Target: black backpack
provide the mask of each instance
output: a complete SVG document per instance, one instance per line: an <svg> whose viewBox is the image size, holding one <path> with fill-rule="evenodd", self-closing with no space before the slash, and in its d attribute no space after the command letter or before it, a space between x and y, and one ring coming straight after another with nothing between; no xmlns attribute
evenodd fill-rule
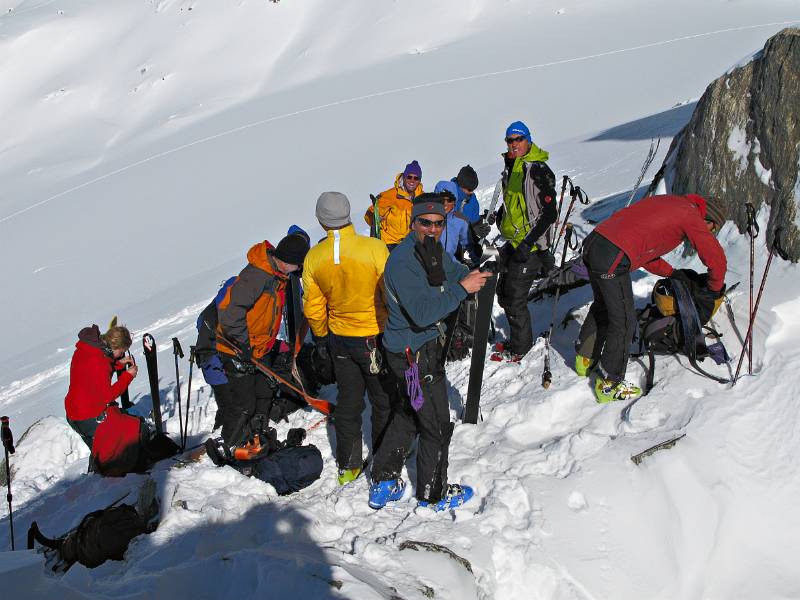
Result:
<svg viewBox="0 0 800 600"><path fill-rule="evenodd" d="M56 571L65 573L76 561L89 568L94 568L109 560L122 560L131 540L137 536L148 532L146 524L132 505L123 504L119 506L113 506L87 514L76 528L61 538L49 539L42 535L36 522L32 523L28 536L28 548L33 549L35 540L48 549L55 552L55 562L51 567Z"/></svg>
<svg viewBox="0 0 800 600"><path fill-rule="evenodd" d="M672 355L681 354L687 357L691 366L697 373L720 383L728 383L729 379L718 377L709 373L696 364L709 357L718 364L727 363L730 359L721 340L721 334L707 324L702 323L691 290L691 285L682 280L670 278L658 280L652 292L653 303L648 305L638 313L638 350L633 356L648 356L647 376L644 393L648 394L654 384L655 354ZM707 334L715 338L716 342L709 346L705 343ZM665 304L669 309L665 310Z"/></svg>

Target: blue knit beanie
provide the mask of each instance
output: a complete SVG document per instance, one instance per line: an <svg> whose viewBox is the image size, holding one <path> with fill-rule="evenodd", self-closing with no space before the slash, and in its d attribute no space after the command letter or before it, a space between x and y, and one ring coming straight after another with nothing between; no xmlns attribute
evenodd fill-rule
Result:
<svg viewBox="0 0 800 600"><path fill-rule="evenodd" d="M525 138L529 143L532 142L530 130L528 128L523 122L519 121L515 121L508 126L505 136L506 138L510 137L514 135L519 135Z"/></svg>

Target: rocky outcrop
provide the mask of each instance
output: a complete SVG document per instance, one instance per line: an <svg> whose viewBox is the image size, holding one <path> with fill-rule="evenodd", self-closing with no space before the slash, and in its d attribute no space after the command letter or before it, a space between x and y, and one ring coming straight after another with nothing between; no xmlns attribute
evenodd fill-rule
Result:
<svg viewBox="0 0 800 600"><path fill-rule="evenodd" d="M793 262L800 259L800 84L800 29L790 28L780 32L768 40L764 48L748 63L735 68L709 85L698 104L688 124L673 141L662 169L667 191L679 194L691 192L723 198L728 205L729 213L743 233L746 225L745 203L752 203L757 211L767 204L769 213L767 240L771 244L777 228L781 228L780 242Z"/></svg>

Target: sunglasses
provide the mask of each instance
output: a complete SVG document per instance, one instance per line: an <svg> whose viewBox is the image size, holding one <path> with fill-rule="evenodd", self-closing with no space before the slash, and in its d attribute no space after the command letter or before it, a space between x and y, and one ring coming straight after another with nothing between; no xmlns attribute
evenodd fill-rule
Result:
<svg viewBox="0 0 800 600"><path fill-rule="evenodd" d="M505 141L507 144L518 143L524 140L526 140L526 138L521 136L516 136L518 137L507 137L506 136Z"/></svg>
<svg viewBox="0 0 800 600"><path fill-rule="evenodd" d="M412 181L418 181L421 179L418 176L409 174L404 176L404 179Z"/></svg>
<svg viewBox="0 0 800 600"><path fill-rule="evenodd" d="M438 220L434 221L420 217L417 217L416 221L418 222L420 226L428 228L432 227L440 229L444 227L445 220Z"/></svg>

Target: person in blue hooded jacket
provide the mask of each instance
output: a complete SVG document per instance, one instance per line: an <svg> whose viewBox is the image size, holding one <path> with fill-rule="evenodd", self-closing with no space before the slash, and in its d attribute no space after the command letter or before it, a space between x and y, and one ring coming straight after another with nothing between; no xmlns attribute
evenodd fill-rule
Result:
<svg viewBox="0 0 800 600"><path fill-rule="evenodd" d="M457 185L450 181L440 181L436 184L434 192L442 197L443 204L447 214L446 218L445 227L440 239L445 251L458 261L463 263L463 253L470 246L469 229L467 218L461 213L455 210L456 202ZM470 252L470 257L474 260L474 253Z"/></svg>
<svg viewBox="0 0 800 600"><path fill-rule="evenodd" d="M388 502L402 499L405 486L399 476L414 438L419 435L416 476L416 496L420 505L440 510L459 507L473 495L470 487L447 483L449 445L454 426L451 422L445 377L438 340L438 323L455 310L466 296L479 290L491 274L469 269L444 252L440 240L447 216L439 194L422 194L414 202L411 215L411 231L389 256L384 272L384 278L388 316L383 339L387 366L403 393L402 402L394 409L383 440L375 452L368 505L374 509L383 508ZM419 387L407 387L406 372L418 375Z"/></svg>

